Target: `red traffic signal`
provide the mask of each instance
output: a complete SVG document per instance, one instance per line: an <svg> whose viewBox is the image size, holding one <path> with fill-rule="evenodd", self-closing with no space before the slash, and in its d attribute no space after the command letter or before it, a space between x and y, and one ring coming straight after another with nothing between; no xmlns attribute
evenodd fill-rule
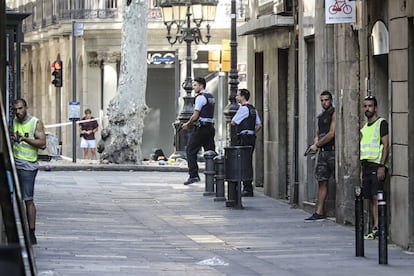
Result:
<svg viewBox="0 0 414 276"><path fill-rule="evenodd" d="M52 84L56 87L62 87L63 83L63 77L62 73L63 69L62 65L62 61L54 61L51 66L53 69L52 76L53 74L54 78L52 81Z"/></svg>
<svg viewBox="0 0 414 276"><path fill-rule="evenodd" d="M62 62L60 61L54 61L51 66L56 70L61 70L62 68Z"/></svg>

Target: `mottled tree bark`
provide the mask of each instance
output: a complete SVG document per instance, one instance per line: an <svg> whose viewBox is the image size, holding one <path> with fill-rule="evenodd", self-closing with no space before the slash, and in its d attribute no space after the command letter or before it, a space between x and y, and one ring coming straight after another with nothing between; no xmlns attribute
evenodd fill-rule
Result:
<svg viewBox="0 0 414 276"><path fill-rule="evenodd" d="M101 160L113 163L130 163L137 164L141 163L142 157L141 147L144 124L144 119L147 109L145 102L145 98L147 74L147 63L146 59L147 47L147 0L124 0L122 37L121 54L121 65L118 92L115 98L111 100L107 112L109 123L108 127L102 130L102 139L97 150L101 153Z"/></svg>

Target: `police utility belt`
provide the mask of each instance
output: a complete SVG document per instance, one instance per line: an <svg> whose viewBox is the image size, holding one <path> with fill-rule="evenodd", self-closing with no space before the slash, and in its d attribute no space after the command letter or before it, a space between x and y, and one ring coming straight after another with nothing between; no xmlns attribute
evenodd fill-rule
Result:
<svg viewBox="0 0 414 276"><path fill-rule="evenodd" d="M203 127L210 126L214 126L214 123L213 122L197 121L193 124L197 127Z"/></svg>
<svg viewBox="0 0 414 276"><path fill-rule="evenodd" d="M237 135L255 135L255 132L252 130L244 130L240 131Z"/></svg>

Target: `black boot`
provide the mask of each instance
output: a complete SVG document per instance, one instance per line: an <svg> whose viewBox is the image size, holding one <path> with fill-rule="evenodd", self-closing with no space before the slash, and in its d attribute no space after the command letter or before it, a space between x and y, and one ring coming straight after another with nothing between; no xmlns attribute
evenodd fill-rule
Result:
<svg viewBox="0 0 414 276"><path fill-rule="evenodd" d="M33 245L37 244L37 240L35 234L35 230L33 229L29 229L29 237L32 245Z"/></svg>

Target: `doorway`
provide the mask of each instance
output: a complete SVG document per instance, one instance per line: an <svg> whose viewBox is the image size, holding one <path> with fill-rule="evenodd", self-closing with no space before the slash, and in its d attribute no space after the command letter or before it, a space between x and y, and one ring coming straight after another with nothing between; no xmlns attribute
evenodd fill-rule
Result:
<svg viewBox="0 0 414 276"><path fill-rule="evenodd" d="M306 135L307 145L313 144L314 139L316 131L315 104L316 106L315 97L316 97L315 92L315 41L313 37L306 40L306 88L306 104L307 108L306 112L307 122ZM318 187L314 176L315 158L313 157L307 157L305 163L306 161L306 173L305 171L306 179L304 185L304 208L308 207L313 211L317 196L316 195Z"/></svg>
<svg viewBox="0 0 414 276"><path fill-rule="evenodd" d="M142 158L150 159L151 153L153 153L154 149L162 149L166 157L171 155L174 151L174 129L173 124L176 119L175 78L175 68L148 68L148 73L146 93L146 103L149 108L149 111L144 120L144 128L142 140Z"/></svg>

